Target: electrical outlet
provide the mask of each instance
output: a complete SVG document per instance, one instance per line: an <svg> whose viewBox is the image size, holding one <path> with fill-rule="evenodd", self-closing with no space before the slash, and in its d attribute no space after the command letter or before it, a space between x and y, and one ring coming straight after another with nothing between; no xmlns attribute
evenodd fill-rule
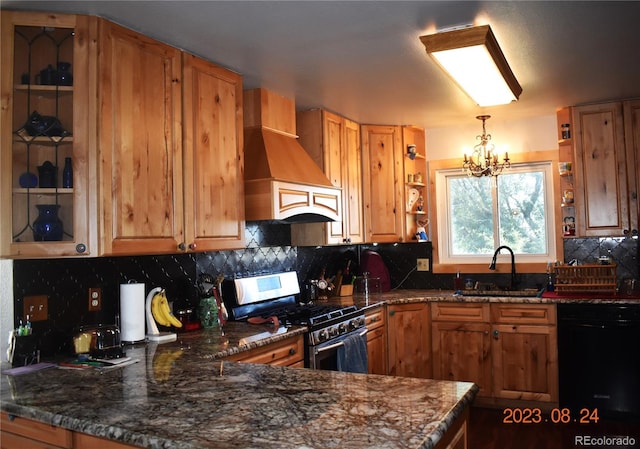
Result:
<svg viewBox="0 0 640 449"><path fill-rule="evenodd" d="M429 268L429 264L430 260L427 258L418 258L417 261L417 271L427 272L431 270Z"/></svg>
<svg viewBox="0 0 640 449"><path fill-rule="evenodd" d="M25 323L27 320L27 316L29 317L29 321L33 322L38 321L43 321L48 319L48 296L44 295L39 295L37 296L25 296L23 303L23 319Z"/></svg>
<svg viewBox="0 0 640 449"><path fill-rule="evenodd" d="M100 288L89 288L89 292L88 294L89 300L88 311L100 311L102 307L102 294Z"/></svg>

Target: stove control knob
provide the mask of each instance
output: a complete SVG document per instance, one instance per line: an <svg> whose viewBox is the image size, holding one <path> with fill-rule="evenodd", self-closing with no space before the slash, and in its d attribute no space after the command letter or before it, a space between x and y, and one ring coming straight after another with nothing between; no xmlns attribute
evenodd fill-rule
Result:
<svg viewBox="0 0 640 449"><path fill-rule="evenodd" d="M354 319L350 321L348 325L350 330L355 330L358 326L358 319Z"/></svg>
<svg viewBox="0 0 640 449"><path fill-rule="evenodd" d="M324 329L318 332L318 338L320 342L325 341L327 340L329 336L327 331L328 330Z"/></svg>
<svg viewBox="0 0 640 449"><path fill-rule="evenodd" d="M340 323L338 327L338 334L343 334L347 332L347 327L345 323Z"/></svg>
<svg viewBox="0 0 640 449"><path fill-rule="evenodd" d="M335 327L330 327L328 333L329 331L329 336L334 337L338 334L338 329Z"/></svg>

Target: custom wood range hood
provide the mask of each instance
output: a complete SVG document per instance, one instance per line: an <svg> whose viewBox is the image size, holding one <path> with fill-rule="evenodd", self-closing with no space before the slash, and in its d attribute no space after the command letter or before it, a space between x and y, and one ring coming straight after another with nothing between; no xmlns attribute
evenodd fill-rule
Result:
<svg viewBox="0 0 640 449"><path fill-rule="evenodd" d="M341 221L341 189L334 186L316 163L298 142L295 127L295 107L293 101L264 89L244 90L245 197L246 221L272 220L292 223Z"/></svg>

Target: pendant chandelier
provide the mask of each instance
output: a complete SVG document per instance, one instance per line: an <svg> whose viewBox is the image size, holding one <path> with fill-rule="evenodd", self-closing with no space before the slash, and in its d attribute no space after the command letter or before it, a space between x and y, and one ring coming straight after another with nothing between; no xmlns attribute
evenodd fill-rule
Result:
<svg viewBox="0 0 640 449"><path fill-rule="evenodd" d="M499 163L494 144L490 142L491 140L491 135L486 133L485 121L491 117L490 115L480 115L475 118L482 121L482 134L475 138L481 142L474 146L473 152L470 157L464 156L463 168L469 176L479 177L486 176L498 176L505 168L510 168L510 160L506 152L502 163Z"/></svg>

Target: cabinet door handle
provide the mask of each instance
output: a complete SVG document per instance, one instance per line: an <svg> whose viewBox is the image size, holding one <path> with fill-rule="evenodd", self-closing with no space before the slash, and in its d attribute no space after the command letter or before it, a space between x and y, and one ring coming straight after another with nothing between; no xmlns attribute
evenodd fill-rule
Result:
<svg viewBox="0 0 640 449"><path fill-rule="evenodd" d="M389 311L389 316L391 316L395 315L395 311L394 310L390 310L392 311Z"/></svg>
<svg viewBox="0 0 640 449"><path fill-rule="evenodd" d="M186 250L186 246L184 242L182 242L178 245L178 249L182 251L185 251Z"/></svg>
<svg viewBox="0 0 640 449"><path fill-rule="evenodd" d="M296 350L295 348L290 348L289 351L289 355L295 355L297 351Z"/></svg>
<svg viewBox="0 0 640 449"><path fill-rule="evenodd" d="M493 333L494 340L495 339L497 340L499 336L499 332L498 330L494 330Z"/></svg>
<svg viewBox="0 0 640 449"><path fill-rule="evenodd" d="M190 244L189 245L189 249L191 250L195 250L197 246L198 245L194 242Z"/></svg>

